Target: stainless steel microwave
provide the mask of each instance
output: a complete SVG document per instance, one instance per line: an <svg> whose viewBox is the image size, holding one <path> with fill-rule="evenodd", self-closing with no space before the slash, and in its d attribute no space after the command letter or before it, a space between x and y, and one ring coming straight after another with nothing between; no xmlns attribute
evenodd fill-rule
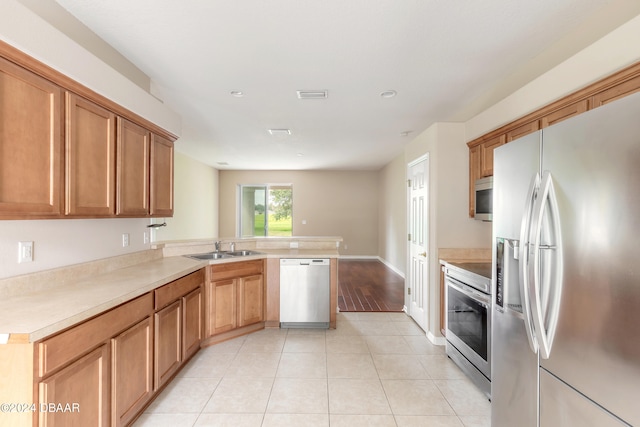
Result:
<svg viewBox="0 0 640 427"><path fill-rule="evenodd" d="M493 177L487 177L475 180L475 193L474 218L477 220L488 221L492 221L493 195Z"/></svg>

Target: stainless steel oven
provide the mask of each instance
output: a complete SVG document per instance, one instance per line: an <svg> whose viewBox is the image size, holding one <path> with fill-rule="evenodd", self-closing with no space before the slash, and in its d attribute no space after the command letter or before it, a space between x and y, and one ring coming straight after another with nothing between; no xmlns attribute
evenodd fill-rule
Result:
<svg viewBox="0 0 640 427"><path fill-rule="evenodd" d="M478 386L490 399L491 358L491 263L467 263L463 264L447 263L444 267L445 276L446 334L446 353Z"/></svg>

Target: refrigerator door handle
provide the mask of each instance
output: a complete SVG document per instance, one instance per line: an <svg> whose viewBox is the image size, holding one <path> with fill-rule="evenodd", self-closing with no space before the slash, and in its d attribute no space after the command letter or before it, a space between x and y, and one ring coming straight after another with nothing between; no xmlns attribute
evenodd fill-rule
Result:
<svg viewBox="0 0 640 427"><path fill-rule="evenodd" d="M542 178L539 194L534 207L534 216L535 220L531 232L531 238L532 242L529 254L534 260L529 266L529 281L533 284L529 288L529 296L535 329L541 357L545 359L549 359L558 321L562 283L562 248L558 206L552 177L549 171L545 171ZM552 251L549 264L541 263L541 250ZM543 231L552 239L554 244L541 244L541 240ZM545 223L544 218L548 200L550 221ZM545 284L541 283L541 276L545 278ZM543 285L544 293L547 297L543 299ZM541 274L544 268L546 274ZM547 229L543 230L543 223ZM546 306L542 307L545 301Z"/></svg>
<svg viewBox="0 0 640 427"><path fill-rule="evenodd" d="M540 183L540 175L536 173L531 180L529 189L527 195L524 212L521 224L520 237L520 244L518 249L520 293L523 307L522 308L527 338L532 352L537 354L538 350L538 344L536 338L529 297L529 288L530 288L528 271L529 269L529 240L533 208L538 188Z"/></svg>

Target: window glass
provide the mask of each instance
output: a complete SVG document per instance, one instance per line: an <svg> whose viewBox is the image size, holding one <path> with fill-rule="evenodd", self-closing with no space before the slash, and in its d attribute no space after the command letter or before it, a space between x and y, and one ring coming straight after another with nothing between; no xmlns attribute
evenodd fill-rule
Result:
<svg viewBox="0 0 640 427"><path fill-rule="evenodd" d="M239 211L240 237L266 236L292 236L292 207L293 201L291 185L240 185L240 207Z"/></svg>

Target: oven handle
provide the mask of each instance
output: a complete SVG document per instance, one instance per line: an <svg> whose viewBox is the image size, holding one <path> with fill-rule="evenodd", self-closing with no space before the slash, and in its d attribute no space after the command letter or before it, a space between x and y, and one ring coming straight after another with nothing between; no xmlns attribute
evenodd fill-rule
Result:
<svg viewBox="0 0 640 427"><path fill-rule="evenodd" d="M475 301L487 309L490 309L490 298L484 294L474 290L468 286L450 277L446 276L445 281L447 285L467 296Z"/></svg>

